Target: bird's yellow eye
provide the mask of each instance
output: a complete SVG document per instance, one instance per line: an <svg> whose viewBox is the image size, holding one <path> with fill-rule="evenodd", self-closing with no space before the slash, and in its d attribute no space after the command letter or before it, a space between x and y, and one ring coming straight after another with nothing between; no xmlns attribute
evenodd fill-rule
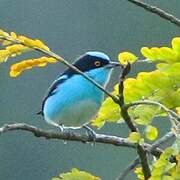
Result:
<svg viewBox="0 0 180 180"><path fill-rule="evenodd" d="M96 67L97 67L101 66L101 62L99 61L95 61L94 63Z"/></svg>

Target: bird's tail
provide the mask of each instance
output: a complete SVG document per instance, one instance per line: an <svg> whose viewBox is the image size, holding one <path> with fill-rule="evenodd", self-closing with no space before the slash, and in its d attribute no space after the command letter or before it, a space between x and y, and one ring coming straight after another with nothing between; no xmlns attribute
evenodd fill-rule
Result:
<svg viewBox="0 0 180 180"><path fill-rule="evenodd" d="M44 116L44 114L42 110L41 109L38 113L37 111L37 115L40 115Z"/></svg>

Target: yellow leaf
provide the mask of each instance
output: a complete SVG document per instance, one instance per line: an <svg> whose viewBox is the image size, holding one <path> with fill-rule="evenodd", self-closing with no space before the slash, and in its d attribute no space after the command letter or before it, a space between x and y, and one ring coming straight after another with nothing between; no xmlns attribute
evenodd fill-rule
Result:
<svg viewBox="0 0 180 180"><path fill-rule="evenodd" d="M60 180L60 178L56 177L54 177L50 180Z"/></svg>
<svg viewBox="0 0 180 180"><path fill-rule="evenodd" d="M152 54L154 53L147 47L142 47L140 51L141 51L141 54L145 57L150 60L156 60L157 56L156 54Z"/></svg>
<svg viewBox="0 0 180 180"><path fill-rule="evenodd" d="M2 43L2 45L6 46L12 44L12 42L7 40L4 40L0 43Z"/></svg>
<svg viewBox="0 0 180 180"><path fill-rule="evenodd" d="M158 136L158 129L155 127L151 125L148 125L145 130L145 135L147 139L152 141L156 139Z"/></svg>
<svg viewBox="0 0 180 180"><path fill-rule="evenodd" d="M128 137L128 141L131 143L138 143L139 142L141 138L141 134L137 132L131 132Z"/></svg>
<svg viewBox="0 0 180 180"><path fill-rule="evenodd" d="M114 101L109 97L107 98L106 98L104 102L103 102L101 107L96 118L92 121L92 125L96 127L101 128L104 124L106 122L116 122L120 120L120 109L118 105L119 104L114 103Z"/></svg>
<svg viewBox="0 0 180 180"><path fill-rule="evenodd" d="M10 52L6 50L0 50L0 63L5 62L6 62L9 56L10 56Z"/></svg>
<svg viewBox="0 0 180 180"><path fill-rule="evenodd" d="M172 46L173 50L175 50L178 54L179 56L180 54L180 37L176 37L172 39Z"/></svg>
<svg viewBox="0 0 180 180"><path fill-rule="evenodd" d="M161 60L159 61L164 61L168 63L180 62L180 37L176 37L172 39L172 48L166 47L159 47L161 48L155 47L150 48L146 47L142 47L141 50L142 55L148 59L149 60L154 61Z"/></svg>
<svg viewBox="0 0 180 180"><path fill-rule="evenodd" d="M119 53L118 58L119 62L122 64L127 64L129 62L132 64L133 63L139 58L137 57L132 53L130 52L121 52L123 53Z"/></svg>
<svg viewBox="0 0 180 180"><path fill-rule="evenodd" d="M15 45L8 46L7 45L6 50L10 52L11 55L19 53L21 53L25 52L29 50L29 48L23 45L19 44L13 44Z"/></svg>
<svg viewBox="0 0 180 180"><path fill-rule="evenodd" d="M160 48L156 47L152 47L150 50L155 59L158 59L156 60L160 59Z"/></svg>
<svg viewBox="0 0 180 180"><path fill-rule="evenodd" d="M162 180L175 180L172 176L164 175L162 178Z"/></svg>
<svg viewBox="0 0 180 180"><path fill-rule="evenodd" d="M176 108L177 114L179 114L180 116L180 107L178 107Z"/></svg>
<svg viewBox="0 0 180 180"><path fill-rule="evenodd" d="M1 29L0 30L0 36L2 37L9 36L9 34Z"/></svg>
<svg viewBox="0 0 180 180"><path fill-rule="evenodd" d="M48 51L49 50L48 46L46 46L43 42L38 39L36 40L35 41L34 45L39 48L42 49L44 49Z"/></svg>
<svg viewBox="0 0 180 180"><path fill-rule="evenodd" d="M153 119L160 111L160 108L157 106L147 105L147 104L145 105L139 105L135 107L134 107L132 111L130 111L130 114L136 123L142 125L148 125Z"/></svg>
<svg viewBox="0 0 180 180"><path fill-rule="evenodd" d="M18 77L16 76L20 75L21 72L19 71L10 71L10 76L13 77Z"/></svg>
<svg viewBox="0 0 180 180"><path fill-rule="evenodd" d="M142 167L137 167L136 169L135 167L134 173L137 175L138 179L139 180L144 180L144 175L142 171Z"/></svg>
<svg viewBox="0 0 180 180"><path fill-rule="evenodd" d="M18 36L18 40L24 44L25 45L29 47L36 48L38 48L43 49L48 51L49 50L48 46L46 46L43 42L38 39L34 40L24 36Z"/></svg>
<svg viewBox="0 0 180 180"><path fill-rule="evenodd" d="M54 58L50 57L40 57L42 58L32 59L24 60L18 63L12 65L10 69L10 76L12 77L16 77L22 73L24 71L32 68L33 67L43 67L47 65L47 63L55 63L58 61Z"/></svg>
<svg viewBox="0 0 180 180"><path fill-rule="evenodd" d="M172 63L176 61L177 61L177 55L176 51L173 50L173 49L166 47L161 47L160 50L160 60L164 60L170 63Z"/></svg>
<svg viewBox="0 0 180 180"><path fill-rule="evenodd" d="M100 178L90 174L91 173L88 173L84 171L79 171L78 169L74 168L70 171L72 172L63 173L58 176L60 177L52 178L52 180L101 180Z"/></svg>
<svg viewBox="0 0 180 180"><path fill-rule="evenodd" d="M16 39L17 38L17 34L15 32L11 32L10 35L12 38Z"/></svg>
<svg viewBox="0 0 180 180"><path fill-rule="evenodd" d="M47 63L45 62L43 63L37 64L38 67L43 67L47 65Z"/></svg>
<svg viewBox="0 0 180 180"><path fill-rule="evenodd" d="M5 62L10 56L13 57L17 55L19 55L24 52L26 52L30 50L29 48L20 44L13 44L15 45L10 45L5 48L6 49L0 50L0 62Z"/></svg>

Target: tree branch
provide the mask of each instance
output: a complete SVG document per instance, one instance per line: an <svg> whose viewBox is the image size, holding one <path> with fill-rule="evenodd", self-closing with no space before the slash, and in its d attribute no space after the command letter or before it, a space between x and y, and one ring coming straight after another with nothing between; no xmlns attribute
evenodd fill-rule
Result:
<svg viewBox="0 0 180 180"><path fill-rule="evenodd" d="M165 11L155 6L152 6L146 3L139 0L127 0L130 2L135 4L140 7L141 7L150 12L156 14L162 18L169 21L170 22L174 24L179 27L180 27L180 19Z"/></svg>
<svg viewBox="0 0 180 180"><path fill-rule="evenodd" d="M38 128L35 126L24 123L16 123L12 124L4 124L4 125L0 127L0 135L7 132L20 130L25 131L27 131L32 133L37 137L43 137L47 139L57 139L71 141L76 141L85 143L90 142L94 142L94 140L96 143L109 144L116 146L119 146L132 148L136 148L136 145L132 143L129 143L127 139L125 138L120 137L116 136L101 134L95 134L95 138L93 139L86 134L81 134L77 132L68 130L66 130L62 132L61 131L55 132L51 130L45 130ZM148 152L157 157L162 153L162 150L158 148L150 148L153 147L149 144L145 144L145 148L146 148Z"/></svg>
<svg viewBox="0 0 180 180"><path fill-rule="evenodd" d="M167 107L160 103L155 101L148 100L145 100L141 101L137 101L127 104L126 103L126 108L129 108L133 106L142 105L144 104L149 105L153 105L161 107L161 109L162 109L166 112L171 115L179 121L180 121L180 116L174 112L174 111L167 108Z"/></svg>
<svg viewBox="0 0 180 180"><path fill-rule="evenodd" d="M139 157L135 157L137 158L131 162L128 166L119 176L119 177L116 178L116 180L122 180L127 176L129 172L135 168L140 162L140 161Z"/></svg>
<svg viewBox="0 0 180 180"><path fill-rule="evenodd" d="M163 137L156 141L152 144L151 148L153 148L153 149L158 147L166 142L176 136L172 133L174 132L168 132L168 133L163 136Z"/></svg>
<svg viewBox="0 0 180 180"><path fill-rule="evenodd" d="M132 121L130 116L126 107L126 105L124 101L124 80L126 76L130 71L131 67L130 63L129 63L125 66L124 67L122 73L120 77L119 88L119 105L121 109L121 115L124 120L128 126L132 133L133 132L139 132L138 128L135 125ZM144 174L145 180L149 180L147 179L151 176L151 172L148 164L148 160L146 151L143 145L137 144L137 152L139 156L142 167L142 170Z"/></svg>
<svg viewBox="0 0 180 180"><path fill-rule="evenodd" d="M51 130L43 130L38 128L34 126L23 123L16 123L14 124L6 124L0 127L0 136L2 133L6 133L6 132L19 130L26 131L33 133L36 137L43 137L47 139L58 139L70 141L74 141L86 143L87 142L93 142L92 139L85 134L83 135L73 131L55 132ZM137 147L133 144L128 142L126 138L102 134L96 134L95 142L98 143L116 145L114 146L119 146L132 148L136 148ZM162 150L158 148L161 145L169 140L175 136L172 132L168 132L168 133L158 140L151 145L147 144L144 145L144 146L149 154L150 153L155 156L159 157L162 151ZM132 170L138 164L139 160L135 160L133 164L130 164L124 172L120 175L118 180L120 180L126 176L128 172Z"/></svg>

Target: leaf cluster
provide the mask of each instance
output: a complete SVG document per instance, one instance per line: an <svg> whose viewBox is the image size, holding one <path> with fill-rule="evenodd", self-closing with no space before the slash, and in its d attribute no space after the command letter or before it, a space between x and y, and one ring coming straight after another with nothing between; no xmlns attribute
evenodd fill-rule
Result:
<svg viewBox="0 0 180 180"><path fill-rule="evenodd" d="M127 78L124 82L124 92L123 92L125 103L129 104L133 103L137 101L141 101L148 100L157 102L165 106L170 109L178 110L180 106L180 55L180 36L172 39L172 48L166 47L162 47L158 48L156 47L150 48L144 47L141 49L142 55L144 55L147 63L152 62L157 62L155 70L148 72L141 72L137 74L136 78ZM146 126L145 131L147 138L151 140L157 137L157 129L153 128L151 124L153 119L160 116L168 117L168 113L164 111L161 107L157 105L147 104L140 104L129 107L129 113L132 118L137 125L141 125ZM117 104L108 96L103 103L97 117L92 123L95 127L102 127L106 122L110 122L117 123L123 122L118 104ZM115 84L113 94L118 96L119 90L119 85ZM119 57L123 57L120 54ZM130 59L132 56L130 54ZM121 59L119 59L121 63ZM125 62L124 58L123 62Z"/></svg>
<svg viewBox="0 0 180 180"><path fill-rule="evenodd" d="M53 180L101 180L100 178L90 174L91 173L84 172L86 171L81 171L75 168L74 168L70 171L72 172L62 173L58 176L60 177L55 177L51 179Z"/></svg>
<svg viewBox="0 0 180 180"><path fill-rule="evenodd" d="M1 29L0 30L0 41L2 49L1 47L0 51L0 63L5 62L11 57L19 56L20 55L27 52L32 51L35 49L40 49L44 50L49 51L49 49L41 40L37 39L34 40L25 36L21 35L18 35L14 32L7 33ZM11 77L15 77L19 76L22 72L26 70L31 69L34 67L43 67L47 65L49 63L56 63L57 61L55 58L51 57L43 57L45 56L37 58L22 60L19 62L12 65L9 73Z"/></svg>

